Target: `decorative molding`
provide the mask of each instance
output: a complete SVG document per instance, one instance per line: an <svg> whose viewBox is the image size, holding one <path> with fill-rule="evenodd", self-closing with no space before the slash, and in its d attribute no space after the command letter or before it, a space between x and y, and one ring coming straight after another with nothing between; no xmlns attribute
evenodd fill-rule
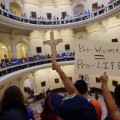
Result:
<svg viewBox="0 0 120 120"><path fill-rule="evenodd" d="M12 35L5 33L0 33L0 38L9 37Z"/></svg>
<svg viewBox="0 0 120 120"><path fill-rule="evenodd" d="M85 31L81 32L77 32L75 35L75 39L78 40L82 39L86 40L88 35L89 34Z"/></svg>
<svg viewBox="0 0 120 120"><path fill-rule="evenodd" d="M17 79L19 83L22 79L22 77L20 76L18 77L17 78Z"/></svg>
<svg viewBox="0 0 120 120"><path fill-rule="evenodd" d="M35 73L37 71L32 71L31 74L33 77L34 79Z"/></svg>
<svg viewBox="0 0 120 120"><path fill-rule="evenodd" d="M14 80L12 79L17 79L19 81L20 80L21 81L22 80L22 76L26 74L27 73L31 72L32 73L35 71L47 68L50 68L51 67L51 63L47 64L39 65L36 66L24 69L11 73L7 74L4 76L0 77L0 80L1 84L2 84L7 81ZM63 65L72 65L76 62L74 61L64 61L66 62L61 62L58 64Z"/></svg>
<svg viewBox="0 0 120 120"><path fill-rule="evenodd" d="M4 84L2 85L0 85L0 91L4 88Z"/></svg>
<svg viewBox="0 0 120 120"><path fill-rule="evenodd" d="M119 13L120 9L119 5L118 7L114 8L114 9L107 12L101 15L99 15L95 17L93 17L89 19L82 21L75 22L68 24L62 24L56 25L58 24L54 25L42 25L34 24L30 24L26 23L28 24L19 21L8 18L4 16L0 15L0 23L4 24L8 26L19 28L26 29L30 29L28 30L35 29L39 30L42 29L57 29L61 28L59 29L64 28L73 28L82 27L88 25L89 23L103 20L107 17L107 18L111 16L112 15L117 15ZM94 14L93 12L91 15Z"/></svg>
<svg viewBox="0 0 120 120"><path fill-rule="evenodd" d="M105 32L107 32L107 27L105 23L105 21L103 21L100 23L102 27L102 31Z"/></svg>

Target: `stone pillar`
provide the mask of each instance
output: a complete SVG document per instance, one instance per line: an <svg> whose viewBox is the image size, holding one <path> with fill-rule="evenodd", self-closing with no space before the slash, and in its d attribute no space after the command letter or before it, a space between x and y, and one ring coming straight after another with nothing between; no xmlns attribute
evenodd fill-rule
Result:
<svg viewBox="0 0 120 120"><path fill-rule="evenodd" d="M31 57L31 52L30 41L30 37L27 37L28 43L28 56Z"/></svg>
<svg viewBox="0 0 120 120"><path fill-rule="evenodd" d="M34 95L38 94L37 93L37 90L35 77L35 72L31 72L33 78L34 84Z"/></svg>
<svg viewBox="0 0 120 120"><path fill-rule="evenodd" d="M10 52L12 58L14 58L14 53L13 46L13 42L14 38L11 36L9 37L11 46L11 52L10 50L11 54Z"/></svg>
<svg viewBox="0 0 120 120"><path fill-rule="evenodd" d="M24 89L22 81L22 77L18 77L17 80L18 82L18 86L22 92L23 93L24 93Z"/></svg>
<svg viewBox="0 0 120 120"><path fill-rule="evenodd" d="M16 46L14 42L14 37L12 35L9 37L11 44L12 56L13 58L17 58L17 53Z"/></svg>
<svg viewBox="0 0 120 120"><path fill-rule="evenodd" d="M23 15L25 13L26 15L25 5L26 7L26 2L24 0L22 1L23 7L23 11L22 9Z"/></svg>
<svg viewBox="0 0 120 120"><path fill-rule="evenodd" d="M0 88L0 102L3 96L3 91L4 85L1 85Z"/></svg>

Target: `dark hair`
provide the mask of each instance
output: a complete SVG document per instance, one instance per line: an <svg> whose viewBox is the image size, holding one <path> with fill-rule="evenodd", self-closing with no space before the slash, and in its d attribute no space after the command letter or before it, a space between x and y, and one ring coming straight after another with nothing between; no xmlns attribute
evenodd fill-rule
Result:
<svg viewBox="0 0 120 120"><path fill-rule="evenodd" d="M43 109L41 116L41 120L57 120L57 115L56 115L50 111L50 110L47 104L48 100L48 96L47 96L44 102Z"/></svg>
<svg viewBox="0 0 120 120"><path fill-rule="evenodd" d="M116 86L114 93L115 103L116 103L118 108L120 107L120 84Z"/></svg>
<svg viewBox="0 0 120 120"><path fill-rule="evenodd" d="M74 85L80 94L84 94L88 92L88 87L85 81L83 80L77 80Z"/></svg>
<svg viewBox="0 0 120 120"><path fill-rule="evenodd" d="M7 88L4 93L2 101L2 109L5 109L7 106L14 105L14 103L24 103L24 98L22 93L20 89L16 86L11 86Z"/></svg>

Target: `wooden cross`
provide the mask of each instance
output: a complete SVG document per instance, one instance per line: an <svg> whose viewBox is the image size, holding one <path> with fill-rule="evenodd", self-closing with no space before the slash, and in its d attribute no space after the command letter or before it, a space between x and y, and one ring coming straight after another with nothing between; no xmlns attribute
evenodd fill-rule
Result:
<svg viewBox="0 0 120 120"><path fill-rule="evenodd" d="M61 42L62 42L62 39L60 39L54 40L54 32L52 32L54 31L50 32L50 39L52 40L47 41L43 41L44 46L45 44L49 44L51 46L52 58L52 62L55 63L56 63L56 45Z"/></svg>

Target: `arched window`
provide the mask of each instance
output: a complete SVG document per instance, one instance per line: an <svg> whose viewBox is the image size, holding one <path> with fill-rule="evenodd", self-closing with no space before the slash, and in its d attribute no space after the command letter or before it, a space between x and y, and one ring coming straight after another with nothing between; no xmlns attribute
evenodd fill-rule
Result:
<svg viewBox="0 0 120 120"><path fill-rule="evenodd" d="M27 45L24 43L18 43L16 47L17 50L17 54L18 58L19 58L26 57L24 58L28 57Z"/></svg>
<svg viewBox="0 0 120 120"><path fill-rule="evenodd" d="M9 7L13 12L14 13L19 16L23 15L22 14L22 11L19 5L15 2L11 2L9 5Z"/></svg>
<svg viewBox="0 0 120 120"><path fill-rule="evenodd" d="M84 6L80 4L78 5L74 8L74 14L76 15L80 14L84 12Z"/></svg>
<svg viewBox="0 0 120 120"><path fill-rule="evenodd" d="M25 92L29 95L34 95L35 90L34 92L35 87L34 82L33 80L28 78L28 79L25 80L23 84L24 89L24 93Z"/></svg>
<svg viewBox="0 0 120 120"><path fill-rule="evenodd" d="M0 60L3 59L4 59L5 55L9 60L9 55L10 57L9 52L7 45L3 44L5 43L0 42Z"/></svg>
<svg viewBox="0 0 120 120"><path fill-rule="evenodd" d="M29 88L30 90L34 90L34 81L31 79L26 79L23 84L24 88Z"/></svg>

